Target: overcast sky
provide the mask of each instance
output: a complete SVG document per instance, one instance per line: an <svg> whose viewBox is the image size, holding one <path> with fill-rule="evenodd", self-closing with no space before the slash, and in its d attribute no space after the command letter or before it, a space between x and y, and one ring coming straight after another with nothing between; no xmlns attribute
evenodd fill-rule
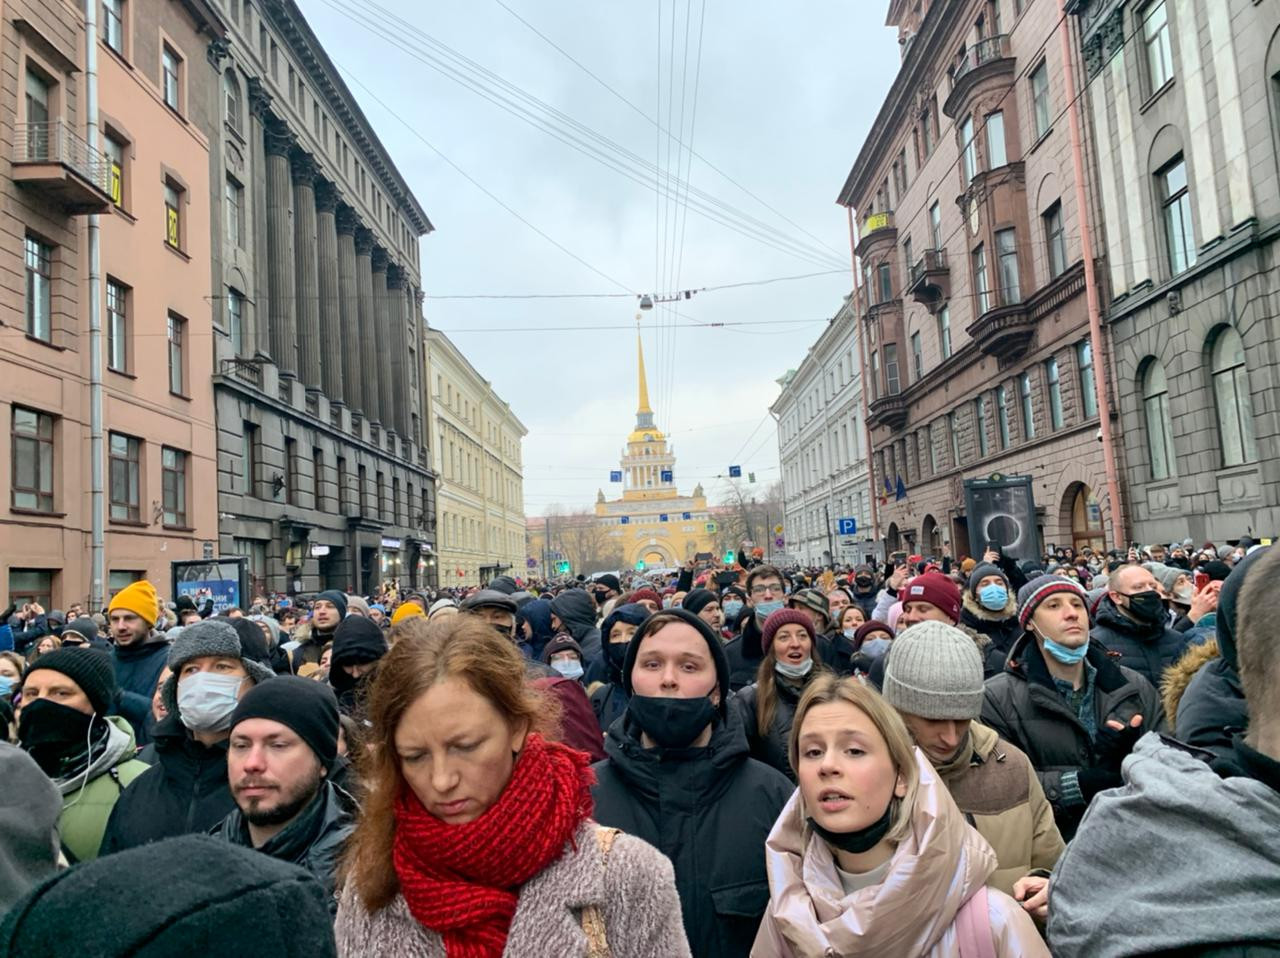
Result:
<svg viewBox="0 0 1280 958"><path fill-rule="evenodd" d="M715 502L730 493L723 476L732 462L755 474L761 488L779 477L776 428L767 408L779 394L776 379L799 362L849 290L847 218L834 201L898 67L895 32L883 26L888 0L806 0L798 4L745 0L662 0L658 3L566 0L379 0L300 0L304 12L437 229L421 243L427 322L446 332L524 423L525 512L541 516L548 505L591 506L600 487L612 498L621 490L607 483L635 417L635 298L433 299L458 295L668 292L835 270L815 278L697 294L676 309L647 311L642 322L651 400L676 449L678 486L686 494L700 481ZM476 62L455 68L492 90L502 80L565 115L549 122L587 140L597 134L652 165L679 195L656 200L653 171L640 169L637 183L431 68L452 52ZM746 229L814 251L782 251L702 216L696 203L762 222ZM709 195L686 203L678 178ZM566 53L645 114L638 113L572 62ZM597 145L613 162L637 169L610 146ZM546 111L506 93L548 123ZM501 204L569 251L560 250ZM695 323L749 323L700 329ZM515 15L565 51L559 52Z"/></svg>

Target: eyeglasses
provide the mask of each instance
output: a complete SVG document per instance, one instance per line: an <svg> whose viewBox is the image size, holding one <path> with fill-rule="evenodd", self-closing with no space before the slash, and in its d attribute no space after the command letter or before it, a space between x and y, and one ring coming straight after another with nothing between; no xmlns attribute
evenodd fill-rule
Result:
<svg viewBox="0 0 1280 958"><path fill-rule="evenodd" d="M781 594L783 591L783 586L779 583L775 584L756 584L751 587L751 594L753 597L760 596Z"/></svg>

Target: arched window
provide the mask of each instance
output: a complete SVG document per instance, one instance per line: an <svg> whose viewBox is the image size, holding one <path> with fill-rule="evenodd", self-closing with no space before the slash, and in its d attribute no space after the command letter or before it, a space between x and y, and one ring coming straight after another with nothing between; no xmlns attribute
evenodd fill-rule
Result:
<svg viewBox="0 0 1280 958"><path fill-rule="evenodd" d="M223 85L225 97L226 115L226 122L236 133L242 133L243 129L242 122L243 107L240 86L234 75L234 69L228 68L223 75Z"/></svg>
<svg viewBox="0 0 1280 958"><path fill-rule="evenodd" d="M1217 412L1218 426L1224 466L1232 466L1257 461L1257 454L1253 425L1253 411L1242 339L1234 328L1223 327L1213 341L1211 352L1211 373Z"/></svg>
<svg viewBox="0 0 1280 958"><path fill-rule="evenodd" d="M1150 358L1144 366L1141 378L1141 388L1149 454L1151 479L1156 480L1166 479L1176 475L1176 452L1173 441L1168 403L1168 391L1166 375L1162 365L1156 358Z"/></svg>

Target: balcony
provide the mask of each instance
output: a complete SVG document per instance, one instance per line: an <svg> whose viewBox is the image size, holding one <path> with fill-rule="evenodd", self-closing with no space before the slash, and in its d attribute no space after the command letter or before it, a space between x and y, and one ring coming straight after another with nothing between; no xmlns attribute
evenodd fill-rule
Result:
<svg viewBox="0 0 1280 958"><path fill-rule="evenodd" d="M1007 86L1012 84L1017 63L1010 53L1008 35L1000 34L979 41L957 58L951 69L951 91L943 106L943 113L953 120L968 112L966 108L976 95L990 86Z"/></svg>
<svg viewBox="0 0 1280 958"><path fill-rule="evenodd" d="M885 211L869 215L864 221L859 233L859 242L855 253L860 257L883 244L892 245L896 244L897 233L893 211Z"/></svg>
<svg viewBox="0 0 1280 958"><path fill-rule="evenodd" d="M1025 353L1035 336L1036 321L1024 302L1003 304L1003 297L993 291L987 296L990 307L984 312L965 331L983 353L995 357L1002 366L1017 359Z"/></svg>
<svg viewBox="0 0 1280 958"><path fill-rule="evenodd" d="M72 129L63 119L53 121L15 125L12 170L13 180L27 189L39 193L71 215L79 215L106 212L112 205L110 182L111 168L109 160Z"/></svg>
<svg viewBox="0 0 1280 958"><path fill-rule="evenodd" d="M926 249L920 259L911 267L908 285L908 291L918 303L925 305L931 309L949 299L949 266L945 249Z"/></svg>
<svg viewBox="0 0 1280 958"><path fill-rule="evenodd" d="M894 431L900 430L906 423L908 415L908 406L905 396L901 393L883 396L872 401L869 406L868 424L873 427L883 425Z"/></svg>

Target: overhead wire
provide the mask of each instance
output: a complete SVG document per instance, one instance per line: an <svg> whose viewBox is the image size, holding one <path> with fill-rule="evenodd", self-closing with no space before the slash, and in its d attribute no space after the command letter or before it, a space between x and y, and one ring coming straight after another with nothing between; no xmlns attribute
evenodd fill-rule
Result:
<svg viewBox="0 0 1280 958"><path fill-rule="evenodd" d="M515 293L509 294L481 293L479 294L426 294L428 299L439 300L505 300L619 298L634 298L634 294L622 293ZM659 295L697 294L724 290L773 284L779 282L799 280L839 274L848 275L848 266L839 269L825 270L809 273L707 286Z"/></svg>

